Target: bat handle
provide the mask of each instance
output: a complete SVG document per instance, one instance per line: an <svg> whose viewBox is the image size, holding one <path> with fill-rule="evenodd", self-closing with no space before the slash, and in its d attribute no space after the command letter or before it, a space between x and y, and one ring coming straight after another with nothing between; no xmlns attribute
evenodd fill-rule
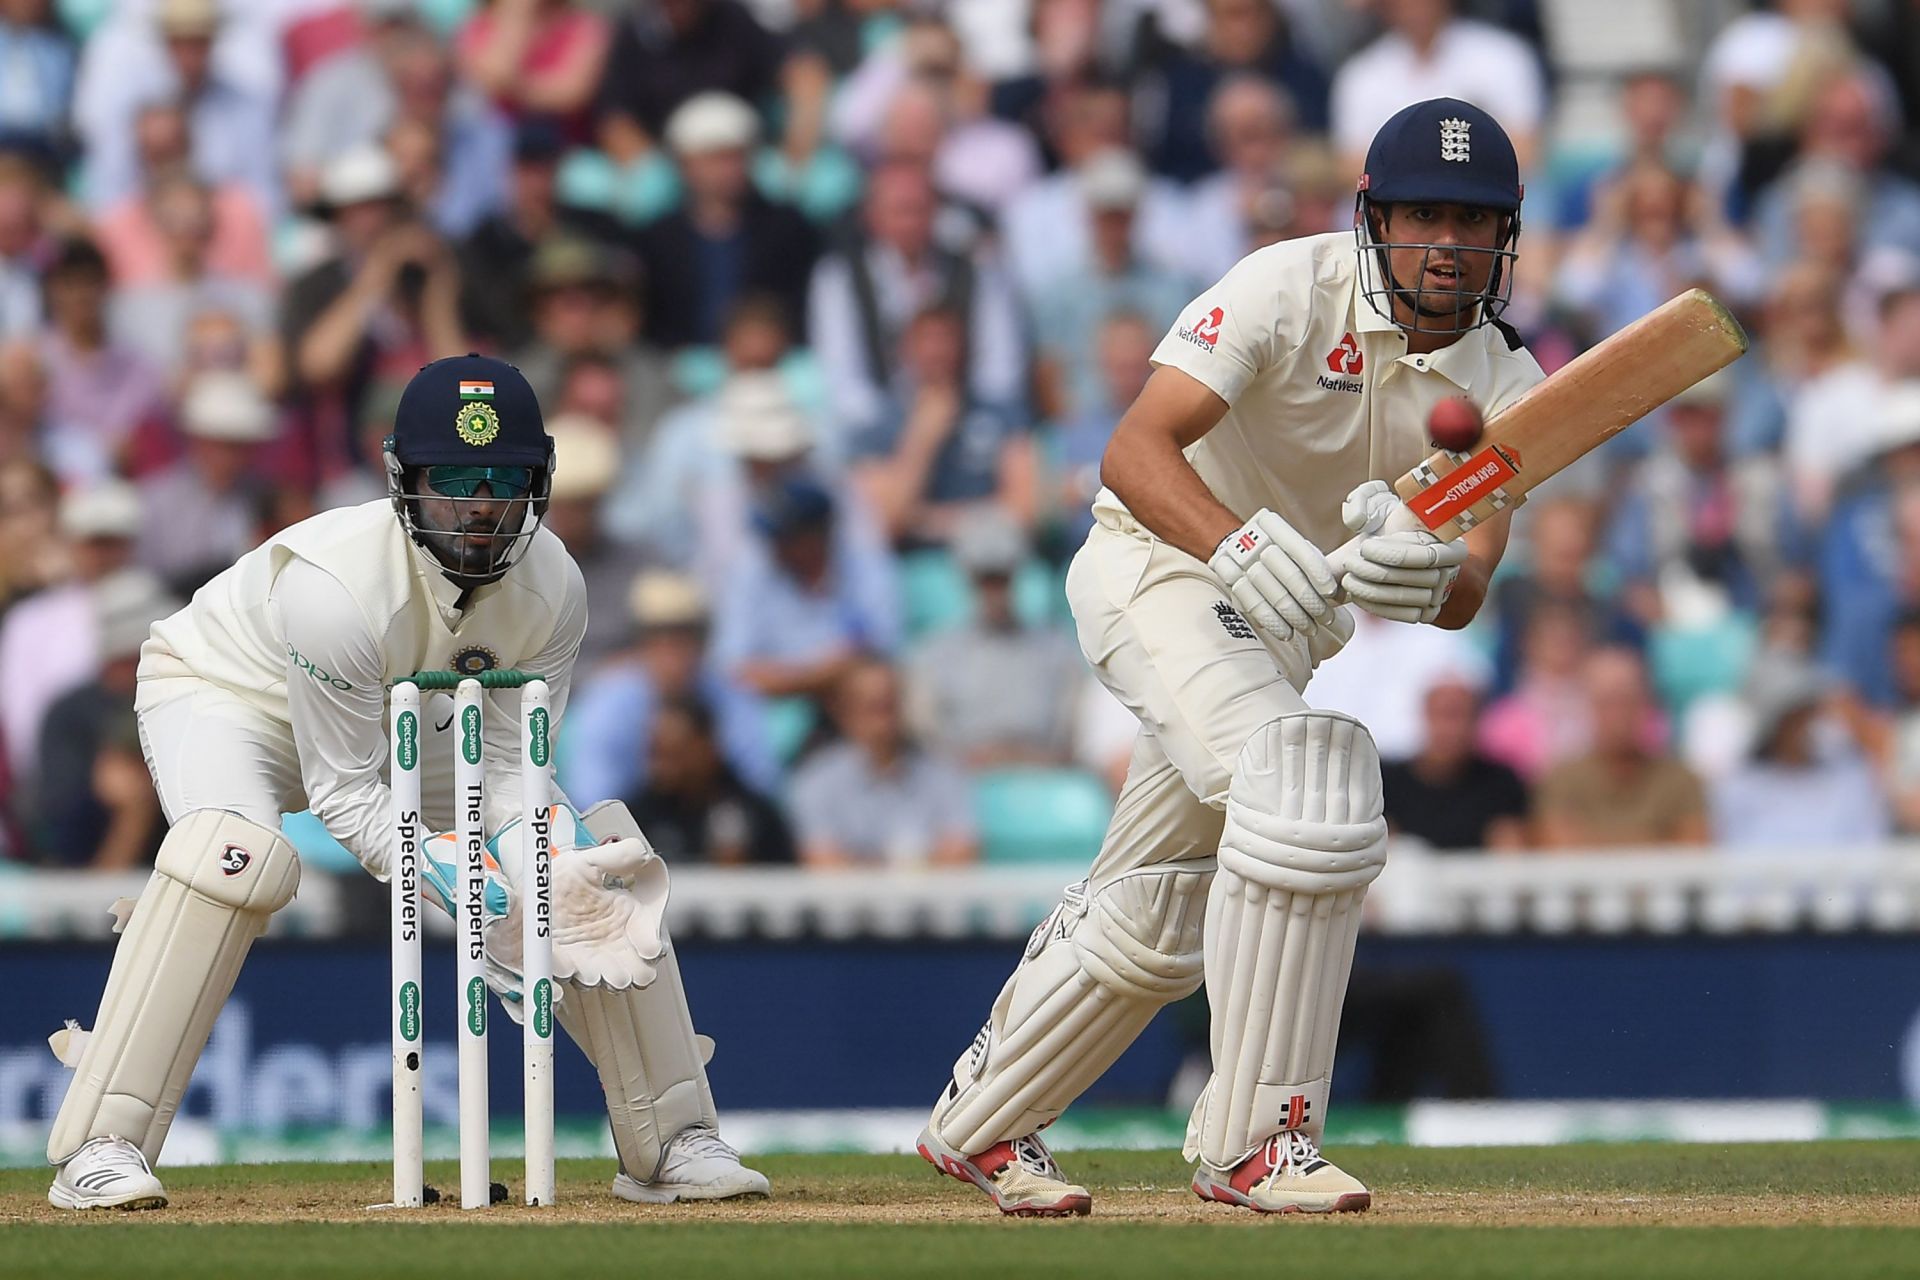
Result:
<svg viewBox="0 0 1920 1280"><path fill-rule="evenodd" d="M1398 532L1427 529L1426 525L1391 491L1376 494L1370 501L1365 524L1346 542L1327 555L1327 560L1336 580L1342 579L1358 558L1358 545L1364 538ZM1344 603L1345 593L1342 589L1335 597Z"/></svg>

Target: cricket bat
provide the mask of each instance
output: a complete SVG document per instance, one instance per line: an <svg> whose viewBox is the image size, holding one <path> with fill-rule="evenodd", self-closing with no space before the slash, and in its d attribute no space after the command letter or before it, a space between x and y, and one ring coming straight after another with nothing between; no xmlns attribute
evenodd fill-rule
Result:
<svg viewBox="0 0 1920 1280"><path fill-rule="evenodd" d="M1402 502L1377 501L1366 527L1328 557L1336 578L1346 571L1362 538L1384 532L1423 529L1448 542L1489 517L1519 505L1533 489L1664 403L1738 359L1748 349L1747 335L1726 308L1705 291L1696 289L1676 297L1574 359L1488 421L1479 440L1468 453L1437 451L1405 474L1392 486Z"/></svg>

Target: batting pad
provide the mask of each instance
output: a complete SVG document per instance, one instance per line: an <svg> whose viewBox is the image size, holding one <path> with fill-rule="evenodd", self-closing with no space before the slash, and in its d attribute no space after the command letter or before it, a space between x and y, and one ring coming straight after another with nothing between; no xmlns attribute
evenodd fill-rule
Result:
<svg viewBox="0 0 1920 1280"><path fill-rule="evenodd" d="M1162 1006L1194 992L1202 981L1200 932L1214 863L1210 860L1152 865L1127 873L1089 895L1085 881L1069 889L1063 901L1033 933L1022 960L996 1000L986 1025L954 1067L953 1081L934 1108L929 1128L946 1145L971 1155L1051 1123L1122 1054Z"/></svg>
<svg viewBox="0 0 1920 1280"><path fill-rule="evenodd" d="M49 1137L48 1160L61 1165L91 1138L112 1134L138 1144L150 1163L156 1162L181 1098L248 951L273 914L292 900L300 878L297 855L280 833L222 810L195 810L171 827L158 852L153 874L125 923L92 1033L66 1029L50 1038L55 1054L76 1070Z"/></svg>
<svg viewBox="0 0 1920 1280"><path fill-rule="evenodd" d="M1242 748L1230 788L1216 877L1209 894L1204 952L1211 1015L1212 1079L1193 1110L1185 1153L1218 1169L1234 1168L1274 1133L1301 1128L1317 1139L1324 1125L1339 1023L1366 889L1384 866L1386 842L1379 761L1372 739L1360 722L1335 712L1303 711L1276 718L1257 731Z"/></svg>
<svg viewBox="0 0 1920 1280"><path fill-rule="evenodd" d="M592 1061L600 1077L621 1168L636 1180L653 1181L669 1142L684 1129L702 1122L717 1128L717 1116L704 1068L712 1043L696 1037L673 949L669 946L660 959L658 976L646 986L614 990L563 979L564 997L555 1003L555 1014L566 1031Z"/></svg>
<svg viewBox="0 0 1920 1280"><path fill-rule="evenodd" d="M656 977L645 986L615 990L562 979L563 996L554 1004L558 1021L594 1064L601 1080L617 1152L624 1172L641 1181L654 1180L669 1142L684 1129L701 1122L717 1127L717 1115L704 1067L712 1052L712 1041L695 1034L674 951L661 922L663 949ZM607 800L585 811L580 824L598 840L641 837L640 829L623 803Z"/></svg>

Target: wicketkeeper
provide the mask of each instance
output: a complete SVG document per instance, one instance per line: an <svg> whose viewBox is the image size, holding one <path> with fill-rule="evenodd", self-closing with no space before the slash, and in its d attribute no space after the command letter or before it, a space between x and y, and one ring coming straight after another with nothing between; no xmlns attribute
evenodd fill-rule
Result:
<svg viewBox="0 0 1920 1280"><path fill-rule="evenodd" d="M140 899L116 905L122 933L93 1030L72 1025L52 1038L56 1053L76 1071L49 1138L48 1157L59 1168L48 1197L59 1208L162 1207L168 1197L152 1170L196 1063L252 943L298 888L299 860L279 829L281 814L310 808L377 879L387 879L393 836L384 702L390 679L422 670L524 669L548 680L557 732L587 616L583 576L558 538L542 527L554 454L532 388L512 365L472 355L426 365L405 389L385 451L389 499L321 514L285 530L206 584L183 610L157 624L141 652L136 708L143 749L170 827ZM663 918L666 872L621 803L609 801L578 814L561 798L554 822L554 965L558 1019L598 1069L620 1162L613 1193L643 1203L767 1193L769 1183L721 1140L704 1066L707 1042L696 1036ZM487 711L486 828L503 873L488 891L491 912L505 920L516 914L520 789L514 693L488 693L503 702ZM425 819L440 831L453 827L451 700L444 692L425 701ZM512 1012L519 1008L518 928L489 928L489 980ZM427 891L447 907L456 879L452 866L426 866Z"/></svg>
<svg viewBox="0 0 1920 1280"><path fill-rule="evenodd" d="M1543 375L1500 316L1511 291L1522 193L1514 149L1496 120L1465 102L1440 98L1400 111L1371 143L1352 232L1311 236L1254 251L1190 306L1154 354L1155 373L1118 426L1105 455L1094 525L1066 583L1084 655L1141 723L1129 773L1093 871L1039 928L934 1109L920 1151L942 1171L980 1186L1005 1213L1087 1213L1091 1196L1065 1177L1038 1134L1121 1055L1159 1008L1206 985L1211 1011L1212 1078L1193 1112L1185 1151L1199 1196L1265 1211L1366 1209L1368 1189L1320 1155L1338 1025L1366 891L1385 855L1379 760L1365 725L1302 700L1310 674L1352 634L1341 599L1393 621L1463 627L1479 608L1509 532L1504 515L1447 544L1422 531L1367 537L1351 570L1337 581L1326 559L1390 492L1385 485L1428 455L1424 424L1437 401L1464 394L1491 413L1509 404Z"/></svg>

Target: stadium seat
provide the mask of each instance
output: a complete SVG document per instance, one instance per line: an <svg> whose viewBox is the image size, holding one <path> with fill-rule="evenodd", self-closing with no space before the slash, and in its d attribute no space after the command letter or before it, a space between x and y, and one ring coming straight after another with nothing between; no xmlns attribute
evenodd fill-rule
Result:
<svg viewBox="0 0 1920 1280"><path fill-rule="evenodd" d="M1716 622L1684 628L1656 627L1649 636L1647 652L1650 677L1663 702L1678 718L1697 697L1736 690L1744 679L1758 640L1754 620L1745 614L1731 613Z"/></svg>
<svg viewBox="0 0 1920 1280"><path fill-rule="evenodd" d="M964 572L946 551L917 551L902 558L899 569L899 587L907 636L912 639L962 623L971 617L973 605L971 586ZM1017 617L1028 626L1047 626L1068 617L1062 580L1045 562L1030 559L1017 570L1013 585L1013 605Z"/></svg>
<svg viewBox="0 0 1920 1280"><path fill-rule="evenodd" d="M1089 773L1068 769L1007 769L982 774L975 781L975 810L981 842L982 860L989 863L1089 862L1097 853L1112 811L1112 799L1105 786Z"/></svg>

